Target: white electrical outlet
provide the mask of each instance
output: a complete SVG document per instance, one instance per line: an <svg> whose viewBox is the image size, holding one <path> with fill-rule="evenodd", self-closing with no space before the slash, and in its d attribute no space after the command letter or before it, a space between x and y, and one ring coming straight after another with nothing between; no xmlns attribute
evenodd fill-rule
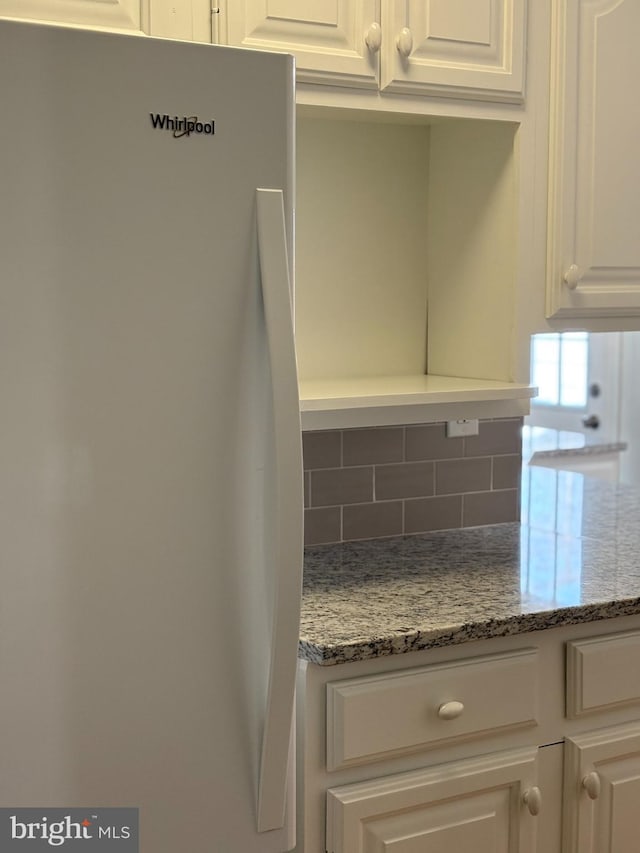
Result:
<svg viewBox="0 0 640 853"><path fill-rule="evenodd" d="M457 420L447 422L446 431L447 437L460 437L477 435L479 432L479 419L459 419Z"/></svg>

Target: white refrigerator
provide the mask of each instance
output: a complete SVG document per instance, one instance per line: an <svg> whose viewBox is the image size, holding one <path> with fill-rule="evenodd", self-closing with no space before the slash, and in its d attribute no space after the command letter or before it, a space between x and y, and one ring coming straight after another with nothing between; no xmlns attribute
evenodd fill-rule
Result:
<svg viewBox="0 0 640 853"><path fill-rule="evenodd" d="M302 488L300 431L289 278L293 223L294 69L291 57L0 19L0 808L138 808L141 853L280 853L294 846L295 784L292 727L302 565Z"/></svg>

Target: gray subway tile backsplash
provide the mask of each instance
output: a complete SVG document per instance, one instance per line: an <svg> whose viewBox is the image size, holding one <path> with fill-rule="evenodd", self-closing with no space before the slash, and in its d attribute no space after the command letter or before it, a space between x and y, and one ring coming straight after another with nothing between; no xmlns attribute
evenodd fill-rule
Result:
<svg viewBox="0 0 640 853"><path fill-rule="evenodd" d="M436 530L460 528L462 524L462 495L446 495L405 501L405 528L404 532L408 534L426 532Z"/></svg>
<svg viewBox="0 0 640 853"><path fill-rule="evenodd" d="M403 508L402 501L391 501L345 506L343 508L343 541L362 539L380 538L387 536L399 535L403 533Z"/></svg>
<svg viewBox="0 0 640 853"><path fill-rule="evenodd" d="M303 454L305 470L341 467L342 463L342 431L324 431L322 432L309 432L303 433Z"/></svg>
<svg viewBox="0 0 640 853"><path fill-rule="evenodd" d="M403 461L404 441L404 427L392 427L390 428L356 429L343 431L343 465L348 466L399 462Z"/></svg>
<svg viewBox="0 0 640 853"><path fill-rule="evenodd" d="M375 500L383 500L428 496L434 494L434 462L409 462L390 465L379 465L375 467Z"/></svg>
<svg viewBox="0 0 640 853"><path fill-rule="evenodd" d="M521 453L522 434L522 423L520 419L506 419L508 420L480 421L478 435L465 438L465 456L486 456Z"/></svg>
<svg viewBox="0 0 640 853"><path fill-rule="evenodd" d="M406 457L407 461L427 459L450 459L464 456L464 438L447 438L446 433L446 423L431 424L406 427Z"/></svg>
<svg viewBox="0 0 640 853"><path fill-rule="evenodd" d="M312 507L341 505L345 504L369 502L373 501L373 468L369 467L322 469L311 472L310 503Z"/></svg>
<svg viewBox="0 0 640 853"><path fill-rule="evenodd" d="M521 417L480 422L479 436L448 439L445 423L328 431L304 433L303 440L305 479L305 544L312 544L375 538L511 521L519 519L519 496L521 461Z"/></svg>
<svg viewBox="0 0 640 853"><path fill-rule="evenodd" d="M305 544L316 544L340 541L342 537L341 518L341 507L335 505L334 507L312 508L305 510L304 523L304 538Z"/></svg>
<svg viewBox="0 0 640 853"><path fill-rule="evenodd" d="M522 463L521 455L511 454L510 455L498 456L493 456L493 470L492 489L496 490L516 488L519 488Z"/></svg>
<svg viewBox="0 0 640 853"><path fill-rule="evenodd" d="M482 493L464 494L463 499L463 526L467 527L498 523L508 521L517 521L519 517L519 489L509 489Z"/></svg>
<svg viewBox="0 0 640 853"><path fill-rule="evenodd" d="M441 460L436 463L436 494L453 494L489 490L491 486L491 476L492 462L491 457L483 457L469 459Z"/></svg>

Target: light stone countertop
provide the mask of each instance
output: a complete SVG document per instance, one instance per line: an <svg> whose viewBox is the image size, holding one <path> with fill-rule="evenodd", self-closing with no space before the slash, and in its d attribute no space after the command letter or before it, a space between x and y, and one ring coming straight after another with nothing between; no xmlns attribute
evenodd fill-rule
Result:
<svg viewBox="0 0 640 853"><path fill-rule="evenodd" d="M329 665L461 643L471 640L518 634L553 627L640 613L640 492L571 472L524 465L522 485L522 522L436 532L429 534L310 547L306 551L299 657L318 664Z"/></svg>

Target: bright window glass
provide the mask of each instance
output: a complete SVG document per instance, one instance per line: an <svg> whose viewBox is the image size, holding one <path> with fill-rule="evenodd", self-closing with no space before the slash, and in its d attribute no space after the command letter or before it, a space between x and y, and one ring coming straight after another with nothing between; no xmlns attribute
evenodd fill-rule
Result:
<svg viewBox="0 0 640 853"><path fill-rule="evenodd" d="M585 408L587 403L588 353L588 332L568 332L566 333L546 333L532 336L532 380L539 390L539 396L533 401L535 405L546 406L559 406L573 408Z"/></svg>

